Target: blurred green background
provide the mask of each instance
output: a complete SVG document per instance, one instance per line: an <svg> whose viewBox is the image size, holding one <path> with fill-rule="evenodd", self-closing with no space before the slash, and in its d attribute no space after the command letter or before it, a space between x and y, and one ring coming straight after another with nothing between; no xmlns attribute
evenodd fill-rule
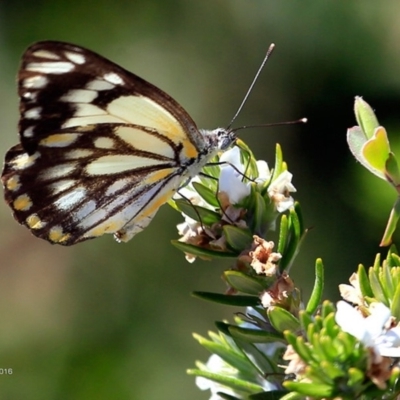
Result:
<svg viewBox="0 0 400 400"><path fill-rule="evenodd" d="M348 151L345 139L346 129L355 124L352 112L354 95L362 95L376 110L381 123L387 127L393 144L399 143L400 101L400 6L398 1L364 1L182 0L99 0L95 1L33 0L0 1L0 145L3 153L17 141L18 102L15 81L20 55L30 43L43 39L63 40L89 47L157 85L178 100L201 127L210 128L227 125L238 107L270 43L274 42L277 47L234 126L308 118L308 125L241 131L241 135L258 157L273 164L275 142L281 144L298 192L295 197L302 203L305 222L311 229L291 273L306 299L310 291L316 257L322 257L326 267L326 297L338 299L337 285L346 281L359 262L371 265L396 193L357 164ZM13 368L12 376L0 375L0 399L208 399L210 394L198 391L192 378L185 374L186 369L194 366L194 359L207 360L208 355L191 337L192 331L205 335L217 319L231 319L233 310L198 301L189 295L194 290L224 291L221 273L229 264L199 261L189 265L169 241L178 237L175 227L181 217L165 205L149 227L127 244L117 244L110 235L69 248L57 247L35 238L13 220L7 205L0 203L0 368Z"/></svg>

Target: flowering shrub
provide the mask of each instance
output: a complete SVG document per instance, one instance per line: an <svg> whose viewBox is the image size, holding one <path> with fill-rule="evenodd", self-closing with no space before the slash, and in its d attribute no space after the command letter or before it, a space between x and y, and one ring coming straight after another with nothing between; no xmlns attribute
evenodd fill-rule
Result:
<svg viewBox="0 0 400 400"><path fill-rule="evenodd" d="M322 298L324 277L322 260L317 259L314 288L309 300L302 299L299 290L288 275L306 233L299 206L292 197L296 190L278 144L274 168L270 169L265 161L256 161L250 149L240 140L236 146L223 154L179 192L170 204L183 214L184 222L178 225L180 239L172 243L184 252L188 261L193 262L197 256L206 259L227 257L232 259L231 268L222 274L228 288L223 294L203 292L194 293L199 298L243 308L245 312L235 315L233 324L217 321L218 333L210 332L208 339L195 334L195 339L212 354L206 363L197 362L197 368L189 370L189 374L196 376L196 384L202 390L210 390L211 400L226 399L361 399L400 399L400 258L392 245L384 261L379 254L368 271L362 264L350 278L350 285L340 285L340 292L344 300L335 305ZM400 193L400 177L395 156L391 151L386 132L367 103L360 98L355 99L355 112L358 125L348 130L347 137L350 149L360 163L378 177L385 180ZM400 201L397 197L380 245L390 245L400 214Z"/></svg>

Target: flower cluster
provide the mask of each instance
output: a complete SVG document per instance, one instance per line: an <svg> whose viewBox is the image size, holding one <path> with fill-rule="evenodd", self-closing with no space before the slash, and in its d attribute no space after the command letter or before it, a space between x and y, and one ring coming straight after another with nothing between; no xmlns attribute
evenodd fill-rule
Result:
<svg viewBox="0 0 400 400"><path fill-rule="evenodd" d="M198 256L205 258L211 258L219 255L236 256L248 249L252 242L254 234L264 238L268 231L275 228L277 216L294 206L294 200L290 193L297 191L291 182L292 177L281 157L280 148L277 149L280 156L272 172L265 161L255 161L254 156L242 141L236 146L224 153L209 166L205 167L202 173L194 178L184 187L180 189L170 204L182 213L185 221L178 225L178 231L181 237L178 242L173 242L177 247L185 251L187 260L192 262Z"/></svg>
<svg viewBox="0 0 400 400"><path fill-rule="evenodd" d="M196 362L196 368L187 372L195 377L198 388L211 391L211 400L272 399L295 400L364 399L400 399L400 258L395 247L391 248L383 262L378 255L373 265L367 271L361 264L350 278L350 285L342 284L339 289L343 299L336 306L330 301L322 301L324 274L322 260L316 260L314 288L306 302L288 273L306 233L301 216L300 207L292 198L294 186L278 145L275 166L271 171L264 161L256 161L245 144L239 141L239 146L225 153L188 184L171 203L186 219L178 228L181 238L173 243L192 261L198 256L204 258L231 257L235 260L230 269L223 272L222 276L228 287L224 294L196 292L195 296L206 300L237 307L246 307L246 311L235 315L234 324L223 321L216 322L218 333L209 332L210 340L195 334L196 340L212 354L207 363ZM348 130L348 141L352 152L363 165L376 175L385 180L400 193L400 174L395 157L391 151L385 130L379 124L370 107L358 97L355 103L358 126ZM392 211L381 244L389 244L400 215L400 195Z"/></svg>

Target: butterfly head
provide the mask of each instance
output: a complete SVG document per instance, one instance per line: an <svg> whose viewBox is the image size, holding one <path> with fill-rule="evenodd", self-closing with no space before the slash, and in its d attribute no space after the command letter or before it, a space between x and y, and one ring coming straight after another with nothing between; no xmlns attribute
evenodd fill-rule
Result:
<svg viewBox="0 0 400 400"><path fill-rule="evenodd" d="M216 133L218 137L218 145L219 149L223 151L226 150L236 141L237 137L234 131L229 129L221 128L216 128Z"/></svg>
<svg viewBox="0 0 400 400"><path fill-rule="evenodd" d="M214 149L218 151L225 151L234 144L237 139L237 135L233 130L224 128L217 128L210 131L202 131L203 137L210 142L208 143L209 147Z"/></svg>

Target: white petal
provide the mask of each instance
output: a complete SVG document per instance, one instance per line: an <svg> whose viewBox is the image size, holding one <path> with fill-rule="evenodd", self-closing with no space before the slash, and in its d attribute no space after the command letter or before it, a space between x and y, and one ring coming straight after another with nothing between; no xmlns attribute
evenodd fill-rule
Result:
<svg viewBox="0 0 400 400"><path fill-rule="evenodd" d="M237 172L232 167L222 168L219 181L219 192L225 192L228 196L229 200L231 204L236 204L249 195L251 191L250 185L243 183Z"/></svg>
<svg viewBox="0 0 400 400"><path fill-rule="evenodd" d="M222 165L221 168L222 170L229 167L229 165L233 165L242 173L244 173L244 166L241 162L240 157L240 149L236 146L235 146L230 149L222 154L220 158L220 162L223 162L228 164L228 165Z"/></svg>
<svg viewBox="0 0 400 400"><path fill-rule="evenodd" d="M342 330L348 333L363 342L368 335L365 328L365 320L359 312L354 308L347 303L343 301L339 301L337 304L337 311L335 317L336 322L340 326Z"/></svg>
<svg viewBox="0 0 400 400"><path fill-rule="evenodd" d="M271 175L270 170L267 163L263 160L257 160L256 163L258 171L258 178L255 180L259 183L262 183L269 180Z"/></svg>

